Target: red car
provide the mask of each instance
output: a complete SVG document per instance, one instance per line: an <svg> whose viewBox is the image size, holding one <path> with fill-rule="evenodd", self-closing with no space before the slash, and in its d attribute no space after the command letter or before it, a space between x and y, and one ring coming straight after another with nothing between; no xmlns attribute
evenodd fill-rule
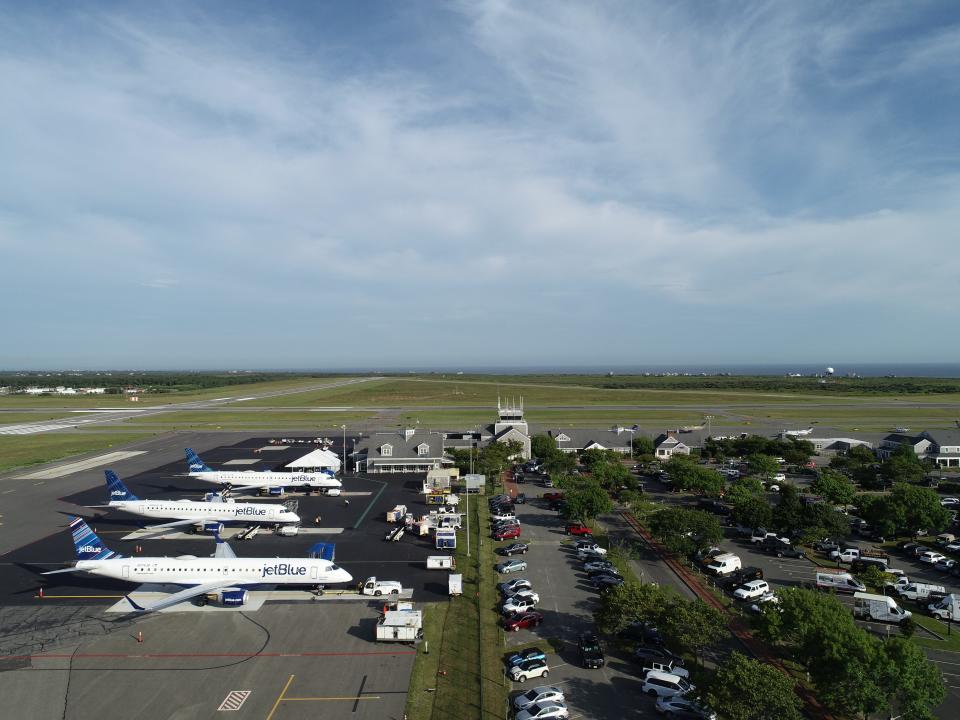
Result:
<svg viewBox="0 0 960 720"><path fill-rule="evenodd" d="M521 534L521 530L519 526L512 526L503 529L493 534L493 539L497 540L512 539L519 538Z"/></svg>
<svg viewBox="0 0 960 720"><path fill-rule="evenodd" d="M548 501L561 500L565 499L565 494L562 492L551 492L547 493L544 493L542 497Z"/></svg>
<svg viewBox="0 0 960 720"><path fill-rule="evenodd" d="M567 535L588 536L592 536L592 529L581 523L572 523L566 525L565 531Z"/></svg>
<svg viewBox="0 0 960 720"><path fill-rule="evenodd" d="M522 628L530 629L536 627L542 622L544 618L543 614L535 611L527 611L515 613L502 619L502 624L505 630L512 631L518 631Z"/></svg>

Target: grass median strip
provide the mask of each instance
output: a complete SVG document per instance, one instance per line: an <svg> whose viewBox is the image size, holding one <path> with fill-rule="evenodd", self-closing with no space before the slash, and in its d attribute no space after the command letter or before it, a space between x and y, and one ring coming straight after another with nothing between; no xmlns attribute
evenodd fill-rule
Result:
<svg viewBox="0 0 960 720"><path fill-rule="evenodd" d="M75 455L112 448L136 441L145 439L155 434L151 432L139 433L93 433L73 434L65 432L33 435L22 435L0 436L0 471L56 461Z"/></svg>

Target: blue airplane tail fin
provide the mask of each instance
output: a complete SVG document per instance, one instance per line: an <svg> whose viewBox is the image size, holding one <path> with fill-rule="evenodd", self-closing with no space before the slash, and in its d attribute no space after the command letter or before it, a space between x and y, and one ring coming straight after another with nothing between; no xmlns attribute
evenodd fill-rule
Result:
<svg viewBox="0 0 960 720"><path fill-rule="evenodd" d="M132 493L113 471L107 470L105 473L108 490L108 501L135 501L140 499Z"/></svg>
<svg viewBox="0 0 960 720"><path fill-rule="evenodd" d="M82 518L74 518L70 525L76 553L78 560L101 560L124 557L110 550L109 550Z"/></svg>
<svg viewBox="0 0 960 720"><path fill-rule="evenodd" d="M198 455L190 448L185 449L189 472L210 472L213 470L204 463Z"/></svg>

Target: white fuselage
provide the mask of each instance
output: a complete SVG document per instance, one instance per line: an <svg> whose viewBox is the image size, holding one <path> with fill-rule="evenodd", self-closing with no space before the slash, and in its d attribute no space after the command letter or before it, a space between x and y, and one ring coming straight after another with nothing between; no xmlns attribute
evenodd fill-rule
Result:
<svg viewBox="0 0 960 720"><path fill-rule="evenodd" d="M103 560L78 560L75 568L94 575L131 582L186 585L197 585L226 580L239 585L275 584L298 584L307 585L349 583L353 579L350 573L327 560L302 558L228 558L182 556L178 557L128 557Z"/></svg>
<svg viewBox="0 0 960 720"><path fill-rule="evenodd" d="M202 522L283 523L299 523L299 516L281 505L264 503L200 502L185 500L172 501L168 500L114 500L109 503L110 507L144 517L175 520L194 520Z"/></svg>
<svg viewBox="0 0 960 720"><path fill-rule="evenodd" d="M203 481L221 485L226 484L250 487L274 488L279 487L339 488L343 485L340 480L325 473L292 473L265 471L234 471L213 470L209 471L190 471L189 476Z"/></svg>

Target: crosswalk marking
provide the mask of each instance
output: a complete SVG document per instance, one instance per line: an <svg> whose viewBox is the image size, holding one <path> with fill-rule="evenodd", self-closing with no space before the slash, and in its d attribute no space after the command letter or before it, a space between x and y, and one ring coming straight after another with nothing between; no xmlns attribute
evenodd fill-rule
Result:
<svg viewBox="0 0 960 720"><path fill-rule="evenodd" d="M252 692L248 690L239 691L235 690L229 692L218 708L218 711L238 711L243 705L248 697Z"/></svg>

